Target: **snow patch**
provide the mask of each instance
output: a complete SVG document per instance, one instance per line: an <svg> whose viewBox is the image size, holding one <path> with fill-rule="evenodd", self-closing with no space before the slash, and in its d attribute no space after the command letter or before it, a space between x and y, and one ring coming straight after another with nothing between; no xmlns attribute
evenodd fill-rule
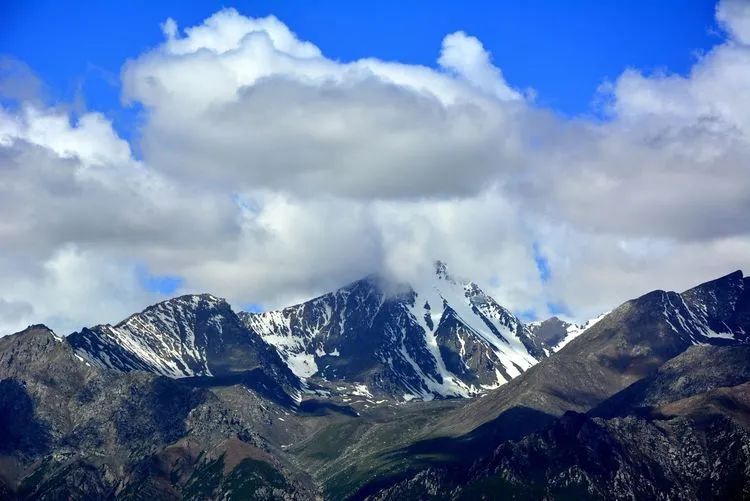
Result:
<svg viewBox="0 0 750 501"><path fill-rule="evenodd" d="M306 379L318 372L318 368L316 363L314 355L303 352L297 353L289 353L286 358L286 362L290 370L299 378Z"/></svg>
<svg viewBox="0 0 750 501"><path fill-rule="evenodd" d="M355 384L354 388L351 393L354 395L371 398L373 397L367 386L363 384Z"/></svg>

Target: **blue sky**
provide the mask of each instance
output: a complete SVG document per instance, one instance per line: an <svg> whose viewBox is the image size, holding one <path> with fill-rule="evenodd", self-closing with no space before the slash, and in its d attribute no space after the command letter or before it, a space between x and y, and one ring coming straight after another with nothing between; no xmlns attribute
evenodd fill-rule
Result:
<svg viewBox="0 0 750 501"><path fill-rule="evenodd" d="M107 113L121 133L130 136L133 114L119 105L119 71L124 61L159 43L163 37L158 25L170 16L182 27L195 25L223 6L232 6L251 18L274 14L305 40L312 40L328 57L345 61L368 57L434 66L443 36L460 29L482 40L510 84L519 89L532 88L538 93L537 104L568 115L593 113L592 102L597 88L603 81L615 79L625 68L634 67L647 72L662 71L684 74L695 63L696 57L720 41L714 17L715 2L704 0L556 1L552 0L467 2L388 1L368 3L343 1L310 2L242 1L226 3L191 1L74 2L7 0L2 5L3 28L0 32L0 51L24 61L46 83L49 98L69 102L82 96L88 108Z"/></svg>

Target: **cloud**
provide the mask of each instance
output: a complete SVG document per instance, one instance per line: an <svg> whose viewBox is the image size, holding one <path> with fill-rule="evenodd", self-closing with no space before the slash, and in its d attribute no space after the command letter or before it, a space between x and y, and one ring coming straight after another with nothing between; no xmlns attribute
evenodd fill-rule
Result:
<svg viewBox="0 0 750 501"><path fill-rule="evenodd" d="M439 65L445 69L454 73L471 84L485 92L496 97L501 100L519 100L523 97L516 91L509 87L504 78L500 69L491 64L489 55L480 41L476 38L468 35L461 31L459 31L448 35L444 38L440 57L438 61Z"/></svg>
<svg viewBox="0 0 750 501"><path fill-rule="evenodd" d="M12 100L35 101L39 100L43 93L43 87L41 82L29 67L23 62L5 55L0 55L0 103L3 100Z"/></svg>
<svg viewBox="0 0 750 501"><path fill-rule="evenodd" d="M0 317L0 332L7 332L23 323L48 322L63 329L80 328L86 318L113 321L156 296L142 289L137 278L136 265L144 261L166 271L185 262L232 251L227 244L240 233L236 204L228 197L189 189L171 181L132 158L128 144L117 136L106 119L98 114L83 115L74 124L65 112L26 105L16 112L0 109L0 242L0 274L3 278L0 299L15 304L20 302L33 305L34 310L23 310L20 315ZM104 318L104 312L116 315ZM113 273L118 279L109 280Z"/></svg>
<svg viewBox="0 0 750 501"><path fill-rule="evenodd" d="M716 15L717 19L725 28L734 42L746 45L750 45L750 4L744 0L723 0L717 4Z"/></svg>
<svg viewBox="0 0 750 501"><path fill-rule="evenodd" d="M76 243L107 248L122 248L125 252L140 247L158 255L160 242L189 249L204 246L195 242L201 239L219 242L239 232L234 203L226 197L187 189L157 173L132 158L128 144L117 136L106 119L98 114L85 114L73 125L66 115L55 111L26 108L16 115L0 112L0 158L2 165L0 172L0 208L6 217L0 231L5 250L26 254L37 249L43 253L61 243Z"/></svg>
<svg viewBox="0 0 750 501"><path fill-rule="evenodd" d="M29 303L22 301L9 301L4 299L0 299L0 322L4 325L17 325L22 319L29 318L34 312L33 306Z"/></svg>
<svg viewBox="0 0 750 501"><path fill-rule="evenodd" d="M249 19L230 9L221 11L181 36L174 22L168 24L165 43L128 63L123 72L125 99L144 103L149 113L142 140L145 158L157 168L203 184L208 180L219 187L267 188L317 196L324 194L367 199L417 198L426 196L469 195L479 192L483 186L518 167L521 153L519 126L524 119L520 95L508 86L479 41L460 32L445 37L440 63L444 71L365 58L344 64L327 58L312 43L301 41L276 18Z"/></svg>
<svg viewBox="0 0 750 501"><path fill-rule="evenodd" d="M0 304L0 335L16 332L30 324L42 322L52 327L61 334L68 334L84 326L100 323L114 323L143 307L144 302L156 301L158 296L143 289L137 279L136 266L132 263L116 259L94 251L83 250L72 244L62 246L47 258L43 258L33 269L19 268L17 260L0 258L0 273L9 280L4 283L2 293L4 298Z"/></svg>
<svg viewBox="0 0 750 501"><path fill-rule="evenodd" d="M65 333L96 322L115 321L169 293L208 292L227 297L232 303L275 307L312 297L377 270L403 280L419 281L436 257L447 261L455 274L476 280L513 311L545 316L553 304L581 320L653 288L683 288L747 265L750 247L750 49L747 42L748 11L744 2L727 1L716 9L727 38L698 59L688 75L648 74L629 68L599 90L605 119L565 118L535 105L509 83L479 40L461 31L445 36L434 68L366 58L347 62L330 59L274 17L251 19L231 9L219 11L199 25L181 30L173 20L164 21L164 42L124 63L122 73L123 103L143 106L141 134L130 143L117 135L107 117L92 111L72 119L66 110L17 93L18 105L0 108L0 334L41 320ZM159 277L169 277L169 287L156 286Z"/></svg>
<svg viewBox="0 0 750 501"><path fill-rule="evenodd" d="M719 19L728 27L729 38L699 58L687 75L658 73L647 75L634 69L627 69L613 82L603 85L600 91L607 119L601 122L578 120L553 125L540 140L534 175L521 178L517 186L529 210L542 208L547 217L596 234L608 233L629 238L673 239L690 243L735 238L750 233L750 221L746 216L750 209L750 48L743 42L742 28L750 17L746 2L720 3L717 10Z"/></svg>
<svg viewBox="0 0 750 501"><path fill-rule="evenodd" d="M746 235L750 232L750 222L746 216L750 208L750 105L750 49L740 49L731 42L716 48L697 63L688 77L655 75L650 78L628 70L617 81L611 91L613 116L611 121L582 134L576 152L566 152L563 158L565 173L549 204L574 224L600 232L610 232L634 236L667 237L682 240L701 240Z"/></svg>

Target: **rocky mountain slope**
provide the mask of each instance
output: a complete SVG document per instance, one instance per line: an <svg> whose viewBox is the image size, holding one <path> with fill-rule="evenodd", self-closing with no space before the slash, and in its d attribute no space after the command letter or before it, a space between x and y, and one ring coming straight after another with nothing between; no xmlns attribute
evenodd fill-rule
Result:
<svg viewBox="0 0 750 501"><path fill-rule="evenodd" d="M144 497L204 499L206 492L241 492L241 487L232 477L256 468L260 471L252 476L255 488L271 493L311 496L315 489L307 476L274 454L269 425L286 411L249 389L243 389L243 405L232 405L232 400L220 392L185 384L181 381L138 371L124 373L100 368L79 356L65 339L57 336L43 326L33 326L23 332L0 339L0 420L4 430L0 443L0 483L9 492L8 499L100 499Z"/></svg>
<svg viewBox="0 0 750 501"><path fill-rule="evenodd" d="M450 469L464 469L478 457L489 454L497 444L521 438L551 425L566 412L586 413L625 388L656 373L663 364L696 344L704 344L736 346L746 342L749 281L739 271L681 293L654 291L621 305L554 355L543 360L519 377L482 398L472 400L425 423L417 436L410 437L411 442L396 440L377 447L367 447L367 469L379 469L377 485L370 485L372 474L361 470L357 463L340 464L335 467L342 474L335 474L329 482L333 485L355 484L348 479L358 477L360 484L354 492L371 494L391 482L397 482L409 471L416 475L425 468L424 464L436 463Z"/></svg>
<svg viewBox="0 0 750 501"><path fill-rule="evenodd" d="M511 382L493 393L492 398L483 398L469 403L456 418L455 429L469 431L473 427L489 420L514 407L524 407L547 415L558 416L569 410L585 412L631 384L654 373L664 363L695 344L739 344L747 342L750 280L738 271L681 293L656 290L624 303L605 316L558 352L530 369L523 378Z"/></svg>
<svg viewBox="0 0 750 501"><path fill-rule="evenodd" d="M691 347L670 361L650 377L624 390L586 414L568 412L544 429L515 441L504 441L488 455L469 464L462 470L427 469L372 496L376 499L402 499L417 495L424 499L474 499L492 493L493 497L523 499L747 499L750 495L750 346L704 346Z"/></svg>

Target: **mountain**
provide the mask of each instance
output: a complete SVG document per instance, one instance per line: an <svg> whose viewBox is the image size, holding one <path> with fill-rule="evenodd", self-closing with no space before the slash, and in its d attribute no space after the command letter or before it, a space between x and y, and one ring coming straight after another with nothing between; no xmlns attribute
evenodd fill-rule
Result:
<svg viewBox="0 0 750 501"><path fill-rule="evenodd" d="M290 412L246 387L228 387L218 391L189 384L190 379L173 379L141 371L120 372L101 368L81 357L65 338L59 337L41 324L0 339L0 439L0 492L6 492L2 499L138 499L153 497L161 499L205 499L208 492L229 499L243 497L243 493L265 493L267 497L310 499L314 497L315 488L308 476L280 456L274 442L294 440L292 435L275 424Z"/></svg>
<svg viewBox="0 0 750 501"><path fill-rule="evenodd" d="M739 270L722 278L700 285L683 293L677 297L673 296L667 299L673 313L670 324L676 333L681 329L688 332L691 340L696 343L707 342L721 344L727 344L737 341L744 343L750 341L750 277L743 277L743 272ZM682 303L673 305L672 300ZM669 316L666 308L664 316Z"/></svg>
<svg viewBox="0 0 750 501"><path fill-rule="evenodd" d="M597 320L578 327L555 318L527 326L472 282L460 281L449 274L444 263L436 262L434 274L418 286L397 283L375 274L332 292L298 305L271 312L235 314L225 301L208 294L182 296L159 303L115 325L100 325L73 333L68 339L80 355L98 366L123 371L140 370L171 377L213 377L255 371L264 380L281 384L285 392L297 399L302 386L347 400L360 395L375 401L385 398L403 400L475 396L503 385L564 345Z"/></svg>
<svg viewBox="0 0 750 501"><path fill-rule="evenodd" d="M587 329L593 326L608 313L605 313L582 324L575 324L561 319L555 316L549 318L543 321L532 322L528 324L529 333L543 346L550 351L557 352L571 341L577 337Z"/></svg>
<svg viewBox="0 0 750 501"><path fill-rule="evenodd" d="M428 491L450 493L447 499L475 499L491 492L493 496L520 499L747 499L750 495L750 346L718 346L696 345L664 364L656 373L610 398L586 414L568 412L545 429L514 441L503 442L490 454L474 462L457 478L436 470L426 470L412 478L379 492L373 499L402 499Z"/></svg>
<svg viewBox="0 0 750 501"><path fill-rule="evenodd" d="M585 412L634 382L652 374L664 363L696 344L738 344L747 342L750 289L750 280L738 271L681 293L656 290L624 303L602 318L550 358L543 360L527 372L524 378L512 381L489 396L469 403L456 418L456 428L465 428L489 420L514 407L533 409L547 415L558 416L569 410Z"/></svg>
<svg viewBox="0 0 750 501"><path fill-rule="evenodd" d="M258 333L275 348L297 376L335 392L342 381L357 384L365 395L429 400L436 397L468 397L496 388L521 374L546 356L542 346L522 322L472 282L460 281L449 274L444 263L437 261L434 274L419 285L393 283L378 275L370 276L307 302L279 310L262 313L241 313L240 317L248 328Z"/></svg>
<svg viewBox="0 0 750 501"><path fill-rule="evenodd" d="M151 306L115 325L100 325L71 334L67 339L78 355L97 366L124 372L136 370L174 378L197 377L225 377L246 375L279 386L292 397L299 398L300 382L280 358L273 347L269 345L255 332L243 324L226 301L208 294L177 297Z"/></svg>
<svg viewBox="0 0 750 501"><path fill-rule="evenodd" d="M64 338L39 325L0 339L0 495L4 499L485 499L503 497L518 499L750 499L750 321L750 280L739 271L681 293L654 291L620 305L556 351L552 339L522 325L473 284L454 279L440 266L428 287L395 285L373 276L318 299L277 313L290 327L284 345L214 296L183 296L153 306L114 326L96 326ZM479 398L436 399L440 358L448 376L470 388L466 374L450 371L449 347L470 367L470 353L507 368L500 356L518 356L498 349L523 346L535 362L500 387L483 390ZM290 354L302 359L312 352L316 370L299 378L286 366ZM377 399L377 392L399 392L423 390L419 399Z"/></svg>
<svg viewBox="0 0 750 501"><path fill-rule="evenodd" d="M750 411L742 402L743 383L748 381L747 372L741 368L746 356L750 291L750 279L744 278L742 272L736 272L681 293L654 291L622 304L549 358L544 359L521 376L480 399L475 399L436 418L418 441L387 452L390 458L399 458L401 471L413 469L407 476L386 470L375 489L365 483L359 492L372 493L382 491L397 497L414 488L434 490L437 477L439 490L452 491L469 481L462 473L456 479L451 472L464 472L476 468L476 463L498 454L497 447L505 447L503 454L510 454L510 444L528 437L540 437L551 427L564 423L565 415L585 414L601 406L605 410L609 399L638 399L639 392L628 398L642 384L656 389L660 385L649 381L667 381L671 359L684 368L674 384L706 392L716 390L725 384L735 385L739 393L731 395L725 403L734 410L732 425L746 426ZM545 493L533 490L538 477L523 477L523 453L519 453L518 479L510 484L522 497L543 498ZM701 351L689 351L703 346L724 347L729 351L716 351L710 362L698 363ZM548 469L560 464L560 458L550 454L534 467ZM442 458L430 467L423 466L425 456ZM505 480L485 486L481 489L502 489ZM737 364L719 370L716 365L737 360ZM631 442L634 447L647 437L641 434ZM709 398L709 403L721 398L720 391ZM695 366L694 378L686 377L691 366ZM385 475L390 475L395 485L388 487ZM619 446L611 444L612 449L602 449L609 455ZM579 497L582 493L575 489L570 496ZM543 448L555 451L554 446L541 444ZM742 468L745 463L732 463L733 467ZM564 456L569 444L559 449ZM689 353L683 361L674 358ZM372 453L381 456L386 452L379 450ZM675 400L688 395L674 394ZM565 496L562 491L551 497ZM643 451L646 458L653 452ZM611 410L605 415L618 415Z"/></svg>

